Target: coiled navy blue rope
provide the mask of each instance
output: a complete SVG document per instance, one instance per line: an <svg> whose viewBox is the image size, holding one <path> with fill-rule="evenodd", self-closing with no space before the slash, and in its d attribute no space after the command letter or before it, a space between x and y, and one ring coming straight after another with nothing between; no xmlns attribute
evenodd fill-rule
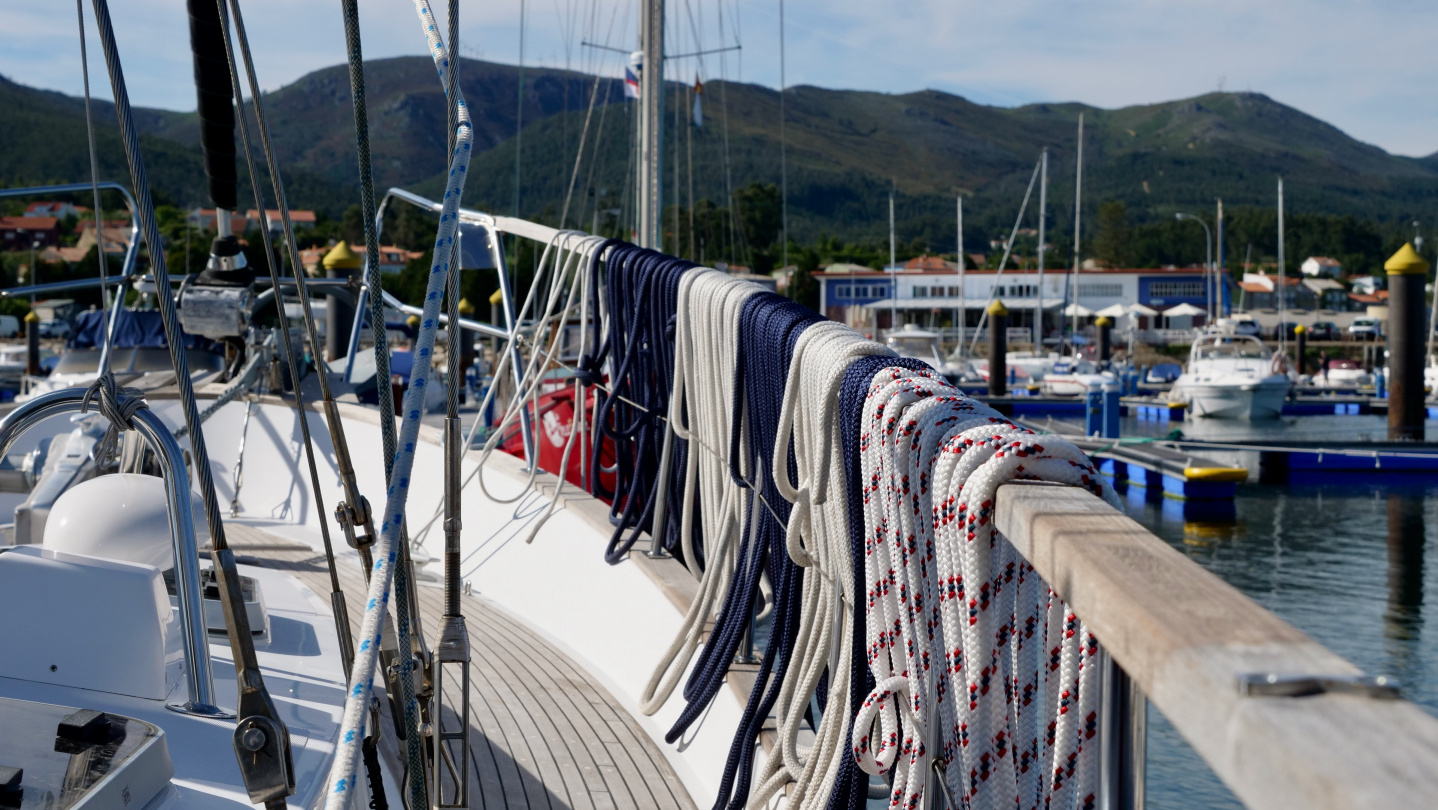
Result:
<svg viewBox="0 0 1438 810"><path fill-rule="evenodd" d="M661 454L674 370L674 325L677 309L679 280L697 264L620 242L612 242L606 254L606 295L610 326L601 350L588 365L596 369L608 358L612 369L609 394L599 391L600 403L595 429L614 442L618 470L610 517L616 528L604 552L606 561L614 565L626 555L643 532L654 532L655 492L659 479ZM683 491L686 443L675 437L668 476L669 528L665 533L668 550L678 552L678 507ZM598 482L601 465L597 451L591 457L591 479Z"/></svg>
<svg viewBox="0 0 1438 810"><path fill-rule="evenodd" d="M862 413L873 378L883 368L898 367L916 370L930 369L929 365L917 359L885 356L861 357L849 366L841 383L839 399L841 450L846 475L847 509L853 576L850 692L847 710L848 726L845 733L845 740L852 738L852 720L875 685L866 656L866 624L867 584L865 580L864 483L861 479L860 444ZM860 810L866 805L869 777L858 766L852 756L844 756L826 810Z"/></svg>
<svg viewBox="0 0 1438 810"><path fill-rule="evenodd" d="M798 634L802 596L802 571L789 557L783 539L791 505L778 494L766 458L774 449L790 361L799 337L807 327L824 319L809 309L772 293L759 293L747 300L741 311L735 374L735 414L744 413L731 430L730 469L737 483L753 492L739 556L741 569L735 576L711 635L684 691L688 704L665 739L673 742L700 715L720 688L754 610L762 572L768 574L774 593L773 621L765 653L730 749L714 808L742 808L748 798L753 768L753 749L763 725L778 698ZM789 466L795 464L789 449Z"/></svg>

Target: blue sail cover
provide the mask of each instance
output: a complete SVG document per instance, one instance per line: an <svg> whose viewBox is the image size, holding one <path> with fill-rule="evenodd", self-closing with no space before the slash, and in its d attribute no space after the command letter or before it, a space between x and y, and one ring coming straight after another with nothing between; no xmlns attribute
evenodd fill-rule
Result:
<svg viewBox="0 0 1438 810"><path fill-rule="evenodd" d="M147 347L167 347L167 343L160 313L156 310L122 310L118 313L114 331L114 348ZM104 345L105 311L92 310L80 314L67 344L67 348L94 348ZM183 333L186 348L215 350L215 344L207 338Z"/></svg>

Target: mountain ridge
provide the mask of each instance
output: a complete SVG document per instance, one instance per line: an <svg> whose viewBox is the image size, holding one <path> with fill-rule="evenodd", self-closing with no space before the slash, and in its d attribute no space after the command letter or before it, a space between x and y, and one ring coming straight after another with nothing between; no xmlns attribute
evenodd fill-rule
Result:
<svg viewBox="0 0 1438 810"><path fill-rule="evenodd" d="M1085 116L1084 216L1089 218L1102 200L1122 200L1139 220L1171 217L1176 210L1208 210L1218 196L1231 206L1273 207L1278 176L1284 176L1290 209L1391 221L1420 217L1438 206L1438 154L1417 158L1393 155L1261 93L1209 93L1187 99L1110 109L1070 101L995 108L935 89L892 94L796 85L785 94L790 231L801 240L827 233L850 239L883 238L890 186L896 190L901 236L937 246L952 245L954 196L964 195L966 222L985 238L1006 235L1040 152L1048 147L1050 228L1056 235L1072 220L1077 119ZM618 80L549 68L526 69L522 138L516 140L518 67L463 59L459 76L474 119L476 149L465 204L510 213L517 195L521 216L558 215L566 197L591 92L598 95L570 212L587 224L599 211L627 205L633 158L628 144L633 114ZM691 172L695 198L723 203L729 187L780 182L777 90L757 85L714 80L704 87L704 129L688 127L687 87L668 84L666 139L666 196L687 200ZM320 69L265 95L265 108L292 204L338 214L356 199L352 109L345 65ZM437 192L445 169L444 102L430 59L417 55L365 63L375 184ZM0 123L0 181L88 177L81 100L0 79L0 105L19 105L32 132ZM183 203L203 198L194 113L136 109L136 124L166 166L151 171L156 186ZM102 144L104 171L127 178L122 156ZM96 118L114 135L114 109L105 101ZM523 178L515 195L515 150L522 151ZM16 154L35 154L28 167Z"/></svg>

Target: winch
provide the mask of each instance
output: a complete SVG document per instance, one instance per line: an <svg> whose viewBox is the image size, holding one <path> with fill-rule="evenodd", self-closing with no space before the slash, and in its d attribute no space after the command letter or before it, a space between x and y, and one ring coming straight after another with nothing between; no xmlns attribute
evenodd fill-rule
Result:
<svg viewBox="0 0 1438 810"><path fill-rule="evenodd" d="M179 311L182 328L189 333L223 341L228 338L241 338L246 334L254 296L254 271L249 267L238 240L232 235L222 235L213 240L210 258L206 268L183 288L179 302Z"/></svg>

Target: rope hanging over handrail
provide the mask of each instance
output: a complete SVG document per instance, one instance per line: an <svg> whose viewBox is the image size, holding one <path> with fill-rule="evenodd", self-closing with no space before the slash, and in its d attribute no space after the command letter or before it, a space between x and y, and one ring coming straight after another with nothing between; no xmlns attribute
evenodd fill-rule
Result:
<svg viewBox="0 0 1438 810"><path fill-rule="evenodd" d="M918 807L937 773L961 807L1071 808L1092 803L1096 788L1097 641L991 525L992 499L1000 483L1033 478L1082 486L1114 503L1115 495L1083 454L1060 439L1034 434L958 391L924 363L904 358L788 300L717 272L615 242L604 250L604 284L594 257L588 294L609 304L600 351L582 358L576 377L591 376L602 397L588 464L598 486L597 439L614 440L619 473L613 516L618 529L605 554L610 563L622 558L651 520L664 412L685 455L676 455L670 499L678 525L665 538L700 580L698 594L641 695L641 709L651 715L668 700L691 661L681 713L665 737L673 743L695 723L716 695L752 622L761 591L769 591L769 639L726 763L714 807L762 807L782 790L795 808L861 808L868 798L870 774L886 776L892 807ZM778 742L756 774L753 750L766 717L778 717ZM808 746L799 743L806 722L815 734ZM598 382L601 369L610 372L609 393Z"/></svg>
<svg viewBox="0 0 1438 810"><path fill-rule="evenodd" d="M618 463L617 480L610 517L616 528L605 551L606 562L618 563L644 532L653 533L657 527L652 526L665 426L661 417L667 412L674 367L674 320L677 309L679 281L697 264L623 243L614 243L606 252L604 298L607 304L608 325L601 347L585 365L587 371L608 364L610 371L610 393L600 392L595 431L613 442ZM665 531L667 551L677 552L680 511L671 507L682 502L685 448L676 440L669 471L667 519L675 531ZM598 452L591 455L591 478L597 482L601 472Z"/></svg>

